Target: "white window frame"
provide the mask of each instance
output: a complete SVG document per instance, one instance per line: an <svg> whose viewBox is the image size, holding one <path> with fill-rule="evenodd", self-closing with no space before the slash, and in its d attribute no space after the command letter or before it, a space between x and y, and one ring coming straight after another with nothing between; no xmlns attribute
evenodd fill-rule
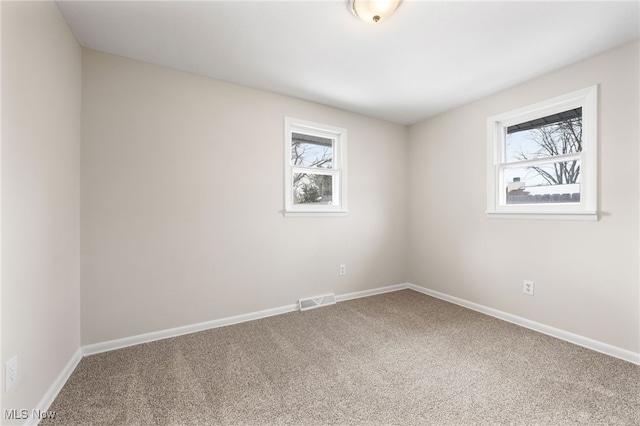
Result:
<svg viewBox="0 0 640 426"><path fill-rule="evenodd" d="M284 210L284 217L327 216L344 216L348 215L347 202L347 129L321 124L285 116L284 123L284 163L285 167L284 198L285 203ZM333 152L332 167L327 169L319 168L310 168L293 165L291 163L292 135L294 132L333 140ZM294 204L293 185L293 175L298 172L304 172L331 175L333 184L332 195L332 204L323 205L319 204Z"/></svg>
<svg viewBox="0 0 640 426"><path fill-rule="evenodd" d="M598 220L598 84L568 94L487 118L487 215L491 218L549 219L570 220ZM507 127L572 109L582 107L582 150L577 156L580 161L580 203L572 203L506 204L506 190L503 173L507 165L520 165L524 167L539 163L547 164L562 159L562 155L533 160L506 163L506 141Z"/></svg>

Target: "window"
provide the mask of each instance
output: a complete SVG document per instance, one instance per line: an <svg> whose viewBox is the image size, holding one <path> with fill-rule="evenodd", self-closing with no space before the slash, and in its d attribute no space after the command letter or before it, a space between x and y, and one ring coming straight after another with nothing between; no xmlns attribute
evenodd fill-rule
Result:
<svg viewBox="0 0 640 426"><path fill-rule="evenodd" d="M285 117L285 216L315 216L322 215L335 216L346 215L347 211L346 188L346 153L347 133L345 129Z"/></svg>
<svg viewBox="0 0 640 426"><path fill-rule="evenodd" d="M556 98L489 118L487 124L488 129L487 212L490 217L500 217L597 220L597 122L598 86L594 86Z"/></svg>

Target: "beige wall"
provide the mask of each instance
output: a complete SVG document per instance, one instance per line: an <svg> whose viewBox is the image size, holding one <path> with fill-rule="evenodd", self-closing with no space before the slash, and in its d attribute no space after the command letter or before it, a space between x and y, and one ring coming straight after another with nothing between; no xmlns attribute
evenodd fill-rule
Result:
<svg viewBox="0 0 640 426"><path fill-rule="evenodd" d="M639 57L636 43L603 54L410 127L409 168L410 172L409 215L409 281L418 285L635 352L640 352L639 217ZM600 84L600 203L602 216L599 222L488 219L486 215L486 121L487 117L593 85ZM523 279L535 280L536 290L534 298L521 293Z"/></svg>
<svg viewBox="0 0 640 426"><path fill-rule="evenodd" d="M18 383L6 394L2 380L3 409L35 409L80 346L79 273L79 182L81 50L54 3L16 2L2 2L2 177L2 373L6 360L18 354Z"/></svg>
<svg viewBox="0 0 640 426"><path fill-rule="evenodd" d="M82 180L82 341L85 345L292 304L299 298L330 292L341 294L405 282L407 128L314 104L84 49L83 53ZM348 129L348 172L349 216L329 218L283 218L283 139L284 115ZM345 262L349 274L338 277L338 266Z"/></svg>

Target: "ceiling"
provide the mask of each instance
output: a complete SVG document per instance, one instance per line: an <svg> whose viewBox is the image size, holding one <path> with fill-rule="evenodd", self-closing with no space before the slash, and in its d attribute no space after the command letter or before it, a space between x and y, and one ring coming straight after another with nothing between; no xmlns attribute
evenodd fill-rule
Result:
<svg viewBox="0 0 640 426"><path fill-rule="evenodd" d="M58 6L82 46L97 50L339 108L401 124L411 124L612 48L640 38L640 2L584 1L552 2L548 1L404 1L390 19L377 25L361 22L350 13L346 0L306 1L234 1L57 1Z"/></svg>

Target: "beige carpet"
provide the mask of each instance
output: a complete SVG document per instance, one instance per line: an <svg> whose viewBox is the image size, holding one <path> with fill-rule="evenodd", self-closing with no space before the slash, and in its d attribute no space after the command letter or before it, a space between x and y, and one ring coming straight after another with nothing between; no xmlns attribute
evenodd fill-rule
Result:
<svg viewBox="0 0 640 426"><path fill-rule="evenodd" d="M344 302L305 312L297 312L132 347L84 358L50 408L56 412L56 419L41 424L81 425L290 425L640 425L640 367L409 290Z"/></svg>

